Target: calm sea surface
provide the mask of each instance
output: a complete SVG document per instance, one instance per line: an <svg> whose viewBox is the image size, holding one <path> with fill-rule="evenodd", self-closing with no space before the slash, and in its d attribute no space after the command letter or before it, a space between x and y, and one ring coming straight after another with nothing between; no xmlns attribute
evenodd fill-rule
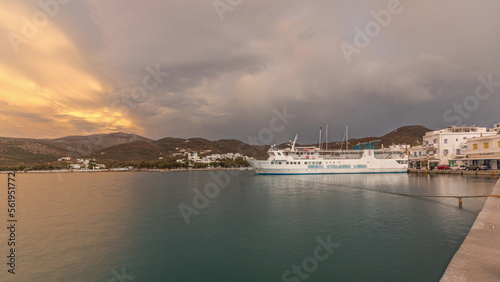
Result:
<svg viewBox="0 0 500 282"><path fill-rule="evenodd" d="M7 232L6 197L7 175L0 175L0 227L0 281L295 281L438 281L452 257L464 239L482 207L485 199L464 199L464 208L459 208L456 199L430 198L422 199L384 193L391 192L424 195L473 195L490 193L497 178L436 175L423 176L400 174L297 176L258 176L249 171L229 172L172 172L73 173L69 174L17 174L16 275L7 273ZM179 205L186 214L183 218ZM207 192L211 198L204 198Z"/></svg>

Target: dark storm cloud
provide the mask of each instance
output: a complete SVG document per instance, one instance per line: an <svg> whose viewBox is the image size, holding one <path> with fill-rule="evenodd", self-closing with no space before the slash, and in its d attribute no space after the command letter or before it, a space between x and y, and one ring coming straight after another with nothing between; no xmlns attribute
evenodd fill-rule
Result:
<svg viewBox="0 0 500 282"><path fill-rule="evenodd" d="M159 138L166 136L187 137L199 136L212 139L235 138L248 142L248 136L256 136L263 128L269 128L276 111L285 107L296 116L283 130L274 133L274 142L286 141L298 131L304 142L314 142L320 124L329 123L334 139L341 139L345 125L349 125L353 137L382 135L402 125L421 124L435 129L450 124L442 117L445 112L474 93L479 82L478 77L492 74L495 81L500 81L500 47L498 1L399 1L400 13L392 14L389 22L362 47L347 60L340 47L343 42L355 47L357 32L376 20L373 15L387 9L391 0L363 1L277 1L245 0L220 15L211 1L88 1L72 3L55 21L79 49L87 64L83 68L99 77L106 90L80 105L91 108L94 102L111 109L113 101L129 97L127 118L148 137ZM495 107L500 101L500 89L479 105L463 123L487 126L500 120ZM169 74L139 99L130 96L131 89L142 84L148 73L148 66ZM90 128L88 124L73 123L73 127Z"/></svg>

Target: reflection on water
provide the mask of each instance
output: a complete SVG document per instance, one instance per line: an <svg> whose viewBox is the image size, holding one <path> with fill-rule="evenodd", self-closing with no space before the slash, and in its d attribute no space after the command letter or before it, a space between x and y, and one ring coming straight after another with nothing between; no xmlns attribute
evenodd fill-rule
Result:
<svg viewBox="0 0 500 282"><path fill-rule="evenodd" d="M468 232L484 202L483 198L465 199L463 208L459 208L456 199L436 198L415 198L385 193L389 192L419 195L474 195L490 193L497 178L436 175L379 174L367 175L312 175L278 176L255 175L250 172L238 172L231 175L229 184L186 224L178 208L180 202L193 207L194 188L202 190L205 185L214 181L207 172L171 172L165 173L19 174L17 178L19 190L19 271L13 280L1 272L1 281L118 281L116 273L135 276L135 281L280 281L283 273L309 256L318 244L317 237L329 237L340 246L310 274L308 281L437 281ZM0 254L6 254L7 248L2 240L0 244ZM0 205L6 205L5 193L0 194ZM1 182L7 184L6 176L2 175Z"/></svg>

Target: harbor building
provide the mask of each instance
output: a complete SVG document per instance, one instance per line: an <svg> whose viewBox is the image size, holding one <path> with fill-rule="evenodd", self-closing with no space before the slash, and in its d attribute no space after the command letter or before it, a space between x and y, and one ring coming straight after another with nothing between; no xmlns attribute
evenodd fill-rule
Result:
<svg viewBox="0 0 500 282"><path fill-rule="evenodd" d="M453 125L442 129L433 131L426 132L423 137L423 141L421 145L410 147L410 164L412 168L430 169L439 165L454 165L465 159L468 141L471 138L494 136L498 133L485 127L479 127L475 125L469 126L453 126Z"/></svg>
<svg viewBox="0 0 500 282"><path fill-rule="evenodd" d="M406 144L393 144L389 146L389 150L392 151L409 151L411 146Z"/></svg>
<svg viewBox="0 0 500 282"><path fill-rule="evenodd" d="M489 130L492 131L498 133L496 134L500 133L500 123L495 123L497 124L494 124L492 128Z"/></svg>
<svg viewBox="0 0 500 282"><path fill-rule="evenodd" d="M495 170L500 168L500 134L495 134L497 135L479 137L468 139L466 155L462 160L468 165L485 165L489 169L493 169Z"/></svg>

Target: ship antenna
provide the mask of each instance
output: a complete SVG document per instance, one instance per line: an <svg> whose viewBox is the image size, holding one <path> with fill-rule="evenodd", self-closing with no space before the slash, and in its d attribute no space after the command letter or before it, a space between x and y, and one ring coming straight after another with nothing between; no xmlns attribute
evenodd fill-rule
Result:
<svg viewBox="0 0 500 282"><path fill-rule="evenodd" d="M346 150L348 150L348 143L349 145L348 138L348 127L346 124L346 134L345 132L346 138Z"/></svg>
<svg viewBox="0 0 500 282"><path fill-rule="evenodd" d="M298 137L298 134L296 134L294 140L293 139L291 150L293 151L295 147L296 142Z"/></svg>

